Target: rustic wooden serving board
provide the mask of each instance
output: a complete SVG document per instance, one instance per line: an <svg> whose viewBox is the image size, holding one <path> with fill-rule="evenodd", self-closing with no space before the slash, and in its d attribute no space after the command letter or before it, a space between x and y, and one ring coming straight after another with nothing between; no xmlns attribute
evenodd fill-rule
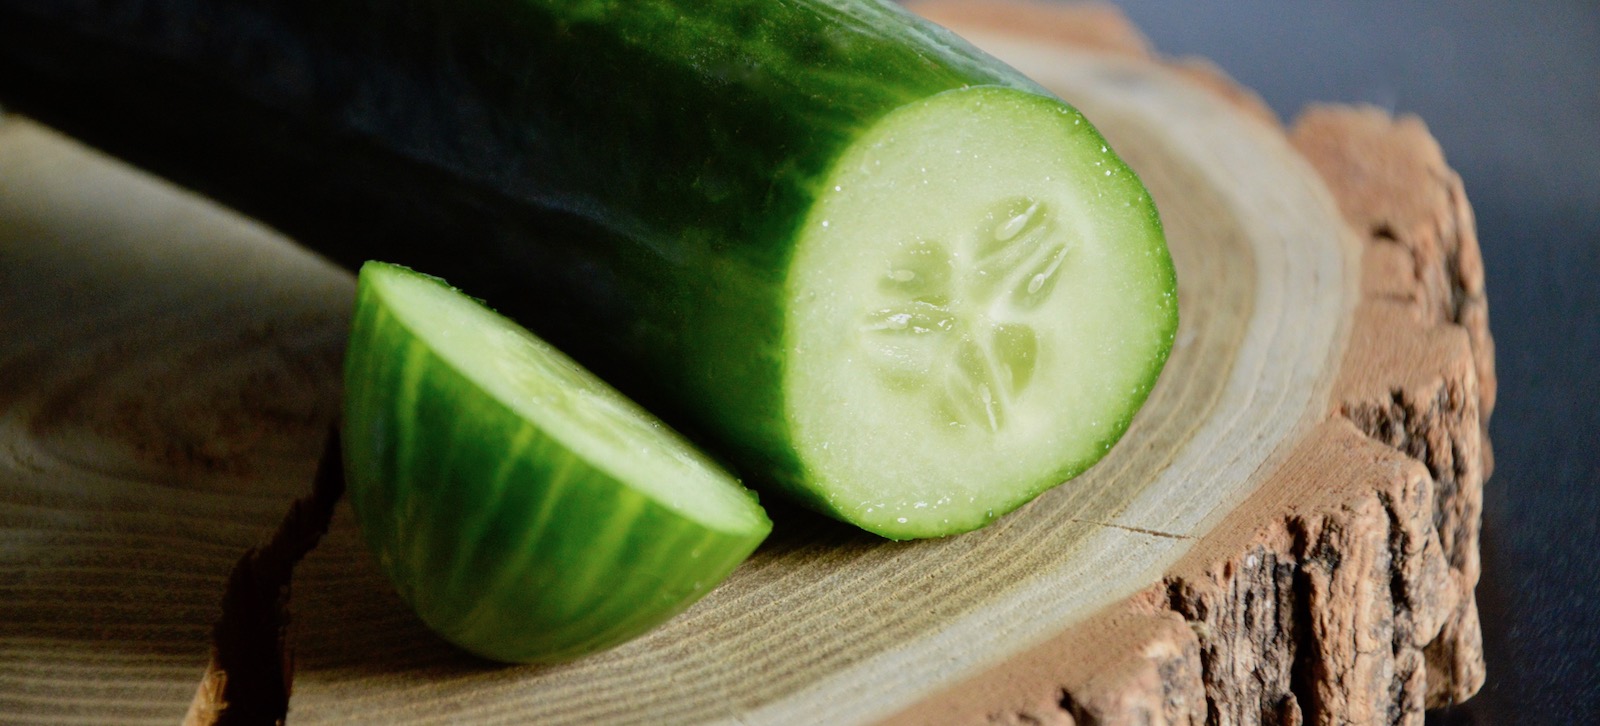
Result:
<svg viewBox="0 0 1600 726"><path fill-rule="evenodd" d="M951 2L917 6L1079 105L1149 185L1160 207L1179 274L1183 325L1167 372L1126 438L1097 468L985 530L944 540L894 544L806 514L786 514L773 537L725 586L651 636L561 667L500 667L469 658L431 635L404 607L372 564L342 504L326 537L294 573L292 603L293 723L631 722L1302 723L1420 721L1422 709L1466 699L1483 681L1474 596L1481 485L1491 466L1485 428L1495 390L1480 259L1462 186L1420 121L1363 109L1312 108L1286 131L1260 103L1203 64L1160 61L1115 13L1102 8ZM0 715L2 721L171 722L183 718L206 669L224 585L241 553L271 536L292 499L307 492L337 400L339 361L352 298L352 278L269 231L19 118L0 118Z"/></svg>

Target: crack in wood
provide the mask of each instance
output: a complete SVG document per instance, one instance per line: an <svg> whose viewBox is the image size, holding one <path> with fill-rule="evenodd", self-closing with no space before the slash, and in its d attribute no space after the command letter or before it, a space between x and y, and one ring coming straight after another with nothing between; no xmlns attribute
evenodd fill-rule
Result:
<svg viewBox="0 0 1600 726"><path fill-rule="evenodd" d="M213 629L213 645L210 661L186 716L184 726L220 726L269 723L282 724L286 718L293 679L293 656L288 640L290 586L294 567L314 548L329 529L336 504L344 493L341 449L336 424L330 430L309 494L295 501L267 544L248 550L230 575L222 603L222 614Z"/></svg>
<svg viewBox="0 0 1600 726"><path fill-rule="evenodd" d="M1195 536L1172 533L1156 530L1086 519L1070 518L1069 522L1098 526L1122 530L1145 535L1178 540L1195 540Z"/></svg>

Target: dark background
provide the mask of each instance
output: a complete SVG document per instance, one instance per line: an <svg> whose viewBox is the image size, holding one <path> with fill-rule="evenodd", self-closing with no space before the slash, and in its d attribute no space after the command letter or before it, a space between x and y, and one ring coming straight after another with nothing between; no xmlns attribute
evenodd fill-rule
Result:
<svg viewBox="0 0 1600 726"><path fill-rule="evenodd" d="M1483 533L1483 577L1478 590L1488 664L1486 687L1466 705L1431 715L1430 724L1600 724L1600 558L1591 550L1600 544L1600 249L1600 0L1508 2L1425 1L1284 2L1280 0L1119 0L1118 4L1166 55L1204 55L1259 94L1286 120L1311 101L1365 103L1422 117L1463 179L1478 220L1501 389L1490 426L1497 466L1487 485Z"/></svg>

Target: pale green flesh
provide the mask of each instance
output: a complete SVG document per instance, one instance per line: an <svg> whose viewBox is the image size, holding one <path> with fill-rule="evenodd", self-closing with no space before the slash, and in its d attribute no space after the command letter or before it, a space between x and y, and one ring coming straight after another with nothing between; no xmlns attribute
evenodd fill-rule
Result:
<svg viewBox="0 0 1600 726"><path fill-rule="evenodd" d="M395 318L445 362L545 435L558 442L575 456L685 518L720 531L743 532L767 527L765 515L745 489L732 477L663 424L563 354L509 320L433 278L390 266L368 265L372 287Z"/></svg>
<svg viewBox="0 0 1600 726"><path fill-rule="evenodd" d="M1076 112L1055 102L1009 89L975 88L941 94L896 112L865 135L838 161L800 239L788 284L791 305L784 400L802 461L833 511L868 529L894 537L934 536L978 527L1093 463L1106 452L1146 396L1170 345L1177 318L1172 271L1157 217L1143 187Z"/></svg>

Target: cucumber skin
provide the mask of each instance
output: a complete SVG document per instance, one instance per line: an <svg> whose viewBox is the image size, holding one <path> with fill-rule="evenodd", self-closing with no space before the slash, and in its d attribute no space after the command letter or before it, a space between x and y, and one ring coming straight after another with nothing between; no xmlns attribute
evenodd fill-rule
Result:
<svg viewBox="0 0 1600 726"><path fill-rule="evenodd" d="M0 101L261 218L353 270L365 259L386 259L437 274L486 298L681 430L730 458L746 477L777 484L824 512L829 504L807 488L781 401L786 269L795 237L832 162L863 129L905 103L967 85L998 85L1049 95L1036 85L944 31L883 0L540 2L521 0L334 2L243 0L0 0Z"/></svg>
<svg viewBox="0 0 1600 726"><path fill-rule="evenodd" d="M770 533L770 521L750 532L720 532L696 524L590 466L490 397L421 343L375 299L376 292L361 286L345 370L343 438L350 501L371 550L401 596L431 628L455 644L484 657L507 662L560 662L596 652L634 638L686 609L725 579Z"/></svg>

